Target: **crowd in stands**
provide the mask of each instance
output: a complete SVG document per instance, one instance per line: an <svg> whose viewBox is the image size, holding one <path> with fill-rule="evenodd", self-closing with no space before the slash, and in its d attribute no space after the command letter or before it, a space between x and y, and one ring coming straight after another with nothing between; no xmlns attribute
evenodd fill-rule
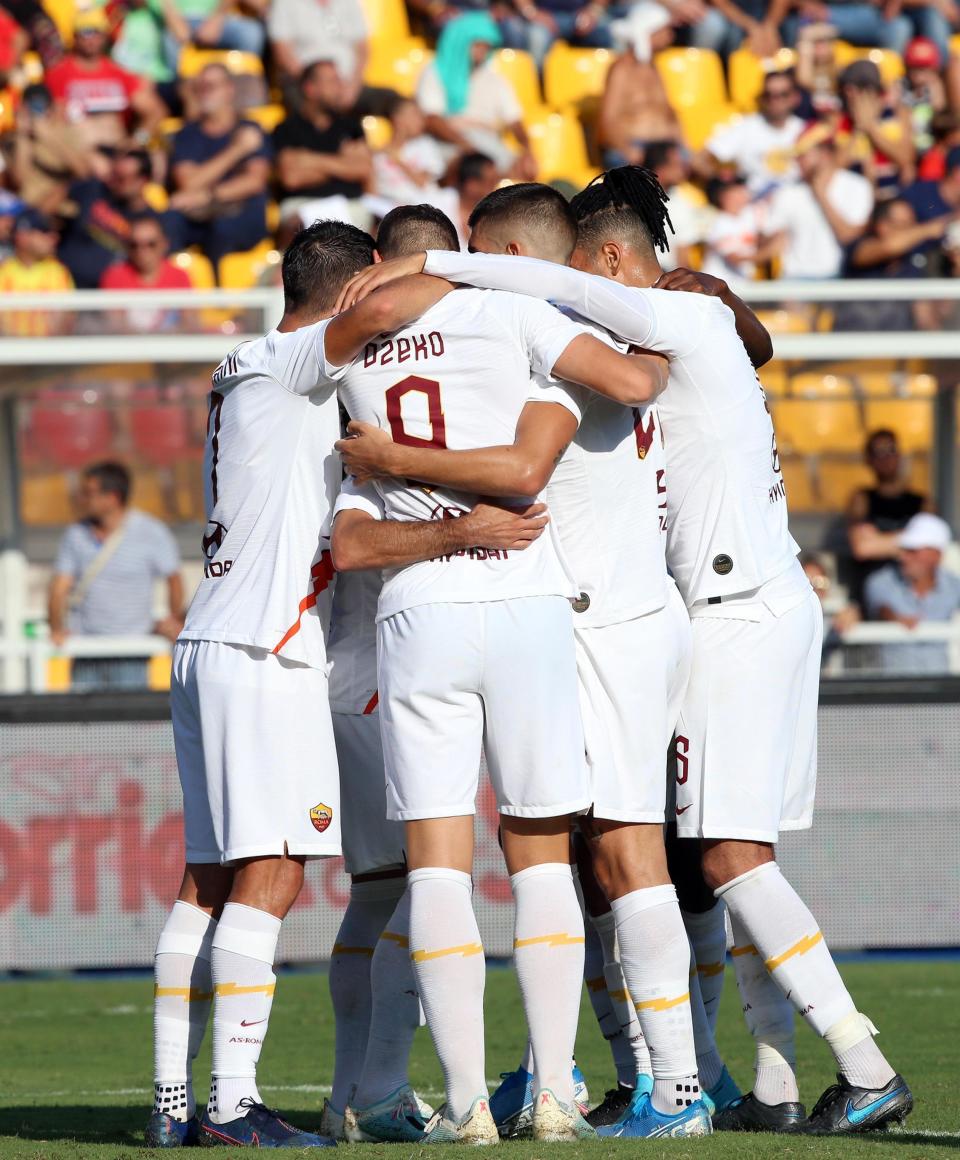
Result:
<svg viewBox="0 0 960 1160"><path fill-rule="evenodd" d="M194 251L206 257L216 278L226 255L261 253L305 218L336 215L370 228L394 204L417 200L438 204L462 227L472 199L501 181L540 179L578 188L603 166L642 162L656 169L671 192L674 262L696 261L725 279L952 276L960 265L960 38L960 9L954 0L633 0L456 0L59 0L0 0L0 285L9 290L176 285L163 251ZM861 328L854 310L835 325ZM156 262L134 251L156 249Z"/></svg>

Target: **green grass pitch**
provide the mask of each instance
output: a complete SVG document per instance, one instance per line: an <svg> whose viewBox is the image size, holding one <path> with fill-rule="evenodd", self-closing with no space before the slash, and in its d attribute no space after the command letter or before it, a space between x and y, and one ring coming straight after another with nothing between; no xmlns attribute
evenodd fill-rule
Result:
<svg viewBox="0 0 960 1160"><path fill-rule="evenodd" d="M120 1160L151 1155L140 1143L151 1097L151 983L144 978L0 982L0 1158ZM810 1157L914 1160L918 1157L946 1157L960 1150L960 1054L960 966L955 961L866 961L846 965L842 970L858 1002L882 1030L880 1043L913 1087L917 1105L906 1130L852 1140L823 1140L719 1135L707 1140L643 1143L606 1141L580 1145L506 1144L506 1155L519 1160L541 1160L548 1153L578 1152L596 1160L637 1151L678 1160L701 1156L706 1160L799 1160ZM260 1069L264 1097L305 1128L315 1128L331 1073L333 1029L326 975L304 972L281 977ZM525 1030L513 971L496 968L489 971L486 996L488 1077L517 1066ZM741 1022L732 970L728 974L720 1021L720 1042L736 1079L750 1085L752 1048ZM596 1101L611 1082L610 1056L584 1000L577 1055ZM805 1027L798 1028L802 1096L809 1106L832 1079L829 1054ZM418 1089L436 1100L441 1078L427 1033L418 1033L411 1074ZM364 1160L410 1160L426 1150L402 1145L349 1145ZM198 1062L199 1094L206 1094L207 1051ZM219 1156L230 1157L236 1150L219 1149Z"/></svg>

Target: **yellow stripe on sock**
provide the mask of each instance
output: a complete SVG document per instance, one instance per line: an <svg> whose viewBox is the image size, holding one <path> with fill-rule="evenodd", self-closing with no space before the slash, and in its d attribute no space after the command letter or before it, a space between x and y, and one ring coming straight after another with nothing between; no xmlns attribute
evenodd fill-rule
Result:
<svg viewBox="0 0 960 1160"><path fill-rule="evenodd" d="M697 973L705 977L714 977L724 973L725 965L722 961L717 963L697 964Z"/></svg>
<svg viewBox="0 0 960 1160"><path fill-rule="evenodd" d="M585 944L585 937L571 936L563 932L556 933L514 940L514 949L520 949L536 945L546 945L552 947L559 947Z"/></svg>
<svg viewBox="0 0 960 1160"><path fill-rule="evenodd" d="M682 995L672 999L660 998L644 1001L635 1005L637 1011L665 1011L681 1005L689 1001L690 995L688 991Z"/></svg>
<svg viewBox="0 0 960 1160"><path fill-rule="evenodd" d="M588 991L592 993L596 993L607 989L607 983L605 977L601 976L595 978L585 980Z"/></svg>
<svg viewBox="0 0 960 1160"><path fill-rule="evenodd" d="M230 982L215 984L215 993L217 997L230 997L253 994L264 994L270 996L274 995L276 983L245 986Z"/></svg>
<svg viewBox="0 0 960 1160"><path fill-rule="evenodd" d="M374 947L353 947L337 943L332 950L333 955L339 954L348 955L358 955L372 957L374 951Z"/></svg>
<svg viewBox="0 0 960 1160"><path fill-rule="evenodd" d="M611 999L618 1002L626 1002L631 1001L626 990L624 989L609 992L609 994Z"/></svg>
<svg viewBox="0 0 960 1160"><path fill-rule="evenodd" d="M188 1002L213 1000L213 992L205 992L195 988L187 987L160 987L155 985L154 992L155 998L166 997L179 997Z"/></svg>
<svg viewBox="0 0 960 1160"><path fill-rule="evenodd" d="M381 935L379 939L393 942L398 946L402 948L409 948L409 942L408 938L400 934L388 931L384 931Z"/></svg>
<svg viewBox="0 0 960 1160"><path fill-rule="evenodd" d="M411 957L414 962L424 962L452 955L461 955L465 957L483 953L483 946L479 943L473 943L430 951L424 950L419 950L412 952Z"/></svg>
<svg viewBox="0 0 960 1160"><path fill-rule="evenodd" d="M813 935L805 936L781 955L765 961L765 965L768 970L772 971L794 956L806 954L823 940L822 931L818 931Z"/></svg>
<svg viewBox="0 0 960 1160"><path fill-rule="evenodd" d="M739 957L750 954L756 955L759 953L753 944L748 944L742 947L734 946L731 952L733 957Z"/></svg>

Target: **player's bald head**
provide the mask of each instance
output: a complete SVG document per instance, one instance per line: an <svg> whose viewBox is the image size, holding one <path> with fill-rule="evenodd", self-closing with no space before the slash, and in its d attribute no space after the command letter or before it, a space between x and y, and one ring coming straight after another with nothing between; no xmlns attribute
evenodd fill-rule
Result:
<svg viewBox="0 0 960 1160"><path fill-rule="evenodd" d="M456 227L446 214L430 204L399 206L383 217L377 236L377 250L384 260L431 250L459 251L460 245Z"/></svg>
<svg viewBox="0 0 960 1160"><path fill-rule="evenodd" d="M523 183L494 190L477 204L469 218L471 250L493 253L514 253L566 264L576 244L576 224L566 200L556 189L537 183Z"/></svg>
<svg viewBox="0 0 960 1160"><path fill-rule="evenodd" d="M282 271L285 305L285 314L309 316L318 319L331 313L345 284L355 273L374 262L374 242L370 235L352 225L340 222L321 220L300 231L293 239L284 254Z"/></svg>

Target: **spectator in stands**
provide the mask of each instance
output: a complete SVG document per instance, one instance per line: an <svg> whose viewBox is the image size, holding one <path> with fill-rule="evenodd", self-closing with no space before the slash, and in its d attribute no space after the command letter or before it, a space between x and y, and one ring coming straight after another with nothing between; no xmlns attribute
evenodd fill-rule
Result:
<svg viewBox="0 0 960 1160"><path fill-rule="evenodd" d="M469 13L449 22L444 28L438 41L436 59L421 73L416 100L426 115L428 131L447 146L448 159L460 152L481 151L494 159L500 171L525 181L536 177L536 164L533 159L519 101L510 84L493 69L489 59L492 50L500 45L501 37L495 22L485 13ZM503 142L502 133L510 131L522 148L519 157Z"/></svg>
<svg viewBox="0 0 960 1160"><path fill-rule="evenodd" d="M824 631L822 647L822 663L826 663L829 659L842 645L844 635L862 620L860 610L856 604L849 603L829 613L824 608ZM821 557L812 552L802 552L798 558L802 567L821 604L827 604L832 584L828 571Z"/></svg>
<svg viewBox="0 0 960 1160"><path fill-rule="evenodd" d="M0 264L0 293L64 292L74 289L68 269L55 258L58 235L53 219L38 210L29 208L22 211L15 221L13 233L13 255ZM68 330L70 316L60 311L18 311L2 310L0 314L0 332L21 337L44 337Z"/></svg>
<svg viewBox="0 0 960 1160"><path fill-rule="evenodd" d="M129 222L134 215L141 214L150 209L145 195L150 176L150 158L145 150L120 151L111 159L105 180L91 179L74 183L69 189L69 205L70 211L57 254L69 269L76 285L81 289L97 289L106 269L125 254L129 235Z"/></svg>
<svg viewBox="0 0 960 1160"><path fill-rule="evenodd" d="M102 275L100 289L123 291L189 290L191 286L189 275L168 259L169 245L160 216L149 210L130 218L126 261L111 265ZM111 312L112 329L142 333L168 331L180 327L181 314L178 310L150 307L140 307Z"/></svg>
<svg viewBox="0 0 960 1160"><path fill-rule="evenodd" d="M215 265L226 253L249 250L267 236L266 212L271 150L259 126L238 116L235 81L224 65L208 64L194 81L199 115L197 122L188 122L174 138L170 163L173 189L167 222L172 248L179 250L197 244Z"/></svg>
<svg viewBox="0 0 960 1160"><path fill-rule="evenodd" d="M901 101L909 111L913 134L914 145L919 153L925 153L934 143L932 128L933 117L947 110L948 102L945 80L941 73L943 66L939 49L933 41L922 37L916 37L909 43L904 55L905 76L901 84Z"/></svg>
<svg viewBox="0 0 960 1160"><path fill-rule="evenodd" d="M626 48L610 67L606 79L598 120L598 140L603 152L603 162L606 167L645 164L645 151L647 143L658 141L680 141L682 134L676 114L670 104L659 73L652 61L652 50L656 38L666 24L668 15L665 9L651 5L662 17L623 23L621 35Z"/></svg>
<svg viewBox="0 0 960 1160"><path fill-rule="evenodd" d="M108 22L106 12L103 8L79 9L75 17L73 52L46 74L46 83L54 100L63 107L89 148L110 148L122 145L133 130L141 142L146 142L165 114L165 110L152 83L121 68L109 57Z"/></svg>
<svg viewBox="0 0 960 1160"><path fill-rule="evenodd" d="M930 124L931 135L934 143L921 159L918 168L917 181L939 181L944 177L946 170L946 158L951 150L960 145L960 114L952 110L934 114Z"/></svg>
<svg viewBox="0 0 960 1160"><path fill-rule="evenodd" d="M456 0L452 3L448 3L444 0L407 0L407 6L412 15L416 15L434 40L447 23L466 12L485 12L500 23L514 12L510 0L496 0L492 3L487 0Z"/></svg>
<svg viewBox="0 0 960 1160"><path fill-rule="evenodd" d="M267 25L272 55L284 83L295 88L305 67L319 60L333 60L339 69L348 93L345 105L355 105L363 86L363 74L369 54L368 32L361 4L356 0L272 0Z"/></svg>
<svg viewBox="0 0 960 1160"><path fill-rule="evenodd" d="M705 238L704 271L734 285L755 279L760 266L769 261L778 249L779 239L767 237L766 206L753 200L743 175L731 173L709 179L707 187L708 200L716 211Z"/></svg>
<svg viewBox="0 0 960 1160"><path fill-rule="evenodd" d="M58 551L49 590L50 638L55 646L62 646L69 636L139 636L156 633L174 641L183 624L183 590L178 549L171 533L160 521L128 506L131 487L130 472L122 465L108 462L89 467L82 475L77 496L81 519L66 530ZM72 688L141 687L146 683L146 661L142 658L113 658L86 660L77 657L72 664ZM153 582L160 577L166 581L169 614L157 622L153 615Z"/></svg>
<svg viewBox="0 0 960 1160"><path fill-rule="evenodd" d="M758 58L772 57L781 47L780 25L789 7L787 0L710 0L704 17L691 25L686 41L692 46L714 50L726 58L744 43Z"/></svg>
<svg viewBox="0 0 960 1160"><path fill-rule="evenodd" d="M31 46L39 55L44 69L49 70L63 59L64 51L62 39L55 23L38 0L3 0L2 6L10 15L19 27L28 34Z"/></svg>
<svg viewBox="0 0 960 1160"><path fill-rule="evenodd" d="M392 110L390 118L392 133L387 145L373 155L374 192L398 205L431 201L442 192L437 184L446 170L443 152L435 138L426 133L426 117L413 99L400 99Z"/></svg>
<svg viewBox="0 0 960 1160"><path fill-rule="evenodd" d="M719 127L707 141L704 153L699 162L708 172L714 172L718 166L736 165L745 176L754 196L761 196L797 178L797 170L793 150L804 128L804 123L794 112L800 98L793 72L770 72L765 76L759 99L759 111Z"/></svg>
<svg viewBox="0 0 960 1160"><path fill-rule="evenodd" d="M806 20L812 19L832 25L840 39L856 46L886 48L901 55L912 33L912 23L900 10L900 5L894 11L878 0L835 0L827 4L819 0L793 0L792 6L794 10L783 23L784 40L788 44L795 45L800 30Z"/></svg>
<svg viewBox="0 0 960 1160"><path fill-rule="evenodd" d="M86 178L109 168L109 162L103 154L88 148L85 140L79 136L64 107L54 106L48 88L40 84L28 86L24 91L17 115L10 169L21 197L26 203L48 213L59 212L66 197L71 183L78 178Z"/></svg>
<svg viewBox="0 0 960 1160"><path fill-rule="evenodd" d="M499 176L495 162L485 154L477 152L463 154L456 162L452 172L453 183L459 198L459 212L453 219L456 225L462 248L466 248L470 233L469 218L477 204L498 186Z"/></svg>
<svg viewBox="0 0 960 1160"><path fill-rule="evenodd" d="M30 39L26 32L1 5L0 8L0 84L4 84L6 79L14 70L18 64L23 53L29 45Z"/></svg>
<svg viewBox="0 0 960 1160"><path fill-rule="evenodd" d="M903 476L901 458L895 431L879 428L870 434L865 445L865 459L875 478L875 486L854 491L847 505L847 535L853 563L848 583L851 598L862 604L864 584L870 575L884 565L896 559L900 544L899 534L912 517L931 508L930 498L910 490Z"/></svg>
<svg viewBox="0 0 960 1160"><path fill-rule="evenodd" d="M360 118L351 108L345 108L347 87L334 60L326 58L307 66L300 77L301 111L289 117L275 129L273 144L276 155L282 217L289 216L311 201L333 197L346 198L348 219L364 228L370 225L370 216L360 200L366 185L372 177L372 160Z"/></svg>
<svg viewBox="0 0 960 1160"><path fill-rule="evenodd" d="M845 249L855 243L865 231L874 203L873 188L867 178L839 167L830 126L815 124L803 132L794 149L802 180L795 184L780 187L772 197L768 227L770 235L780 234L780 271L783 278L821 279L838 277L841 273Z"/></svg>
<svg viewBox="0 0 960 1160"><path fill-rule="evenodd" d="M838 77L841 111L836 121L835 136L842 165L855 169L869 179L878 190L884 189L891 193L899 186L913 180L916 160L910 112L900 101L897 88L886 93L878 66L872 60L860 59L847 66Z"/></svg>
<svg viewBox="0 0 960 1160"><path fill-rule="evenodd" d="M865 601L867 613L871 619L896 622L911 630L922 624L950 622L960 610L960 578L941 567L942 556L952 539L949 524L931 513L920 513L911 518L900 535L898 560L881 568L870 575L865 584ZM904 644L885 644L879 647L883 669L905 673L945 673L949 671L949 650L946 642L924 641Z"/></svg>
<svg viewBox="0 0 960 1160"><path fill-rule="evenodd" d="M166 26L165 45L167 65L176 73L182 47L189 43L205 49L238 50L262 57L266 41L266 31L263 23L270 0L240 0L239 4L230 0L152 0L163 7Z"/></svg>
<svg viewBox="0 0 960 1160"><path fill-rule="evenodd" d="M816 21L802 26L797 34L795 75L801 98L797 111L804 121L814 120L837 113L840 107L837 79L839 71L836 58L837 35L835 27L825 22Z"/></svg>
<svg viewBox="0 0 960 1160"><path fill-rule="evenodd" d="M13 255L13 236L16 219L20 212L26 207L15 195L5 190L0 190L0 263Z"/></svg>
<svg viewBox="0 0 960 1160"><path fill-rule="evenodd" d="M904 190L902 195L912 208L918 223L928 223L956 216L960 213L960 146L955 146L947 153L944 164L944 176L938 181L918 181ZM916 252L924 256L928 270L938 274L943 261L939 255L941 248L936 237L929 237L917 245Z"/></svg>
<svg viewBox="0 0 960 1160"><path fill-rule="evenodd" d="M714 211L709 205L704 205L702 192L691 183L691 167L686 151L675 140L648 143L644 156L644 164L654 172L669 197L668 208L673 231L667 233L668 251L660 257L661 266L668 271L680 266L689 268L695 265L691 248L704 242Z"/></svg>
<svg viewBox="0 0 960 1160"><path fill-rule="evenodd" d="M636 5L631 3L613 3L609 0L592 0L586 4L581 0L512 0L511 9L502 22L504 42L508 47L525 50L531 53L540 69L552 43L559 39L578 46L608 48L612 45L611 22L627 17Z"/></svg>

